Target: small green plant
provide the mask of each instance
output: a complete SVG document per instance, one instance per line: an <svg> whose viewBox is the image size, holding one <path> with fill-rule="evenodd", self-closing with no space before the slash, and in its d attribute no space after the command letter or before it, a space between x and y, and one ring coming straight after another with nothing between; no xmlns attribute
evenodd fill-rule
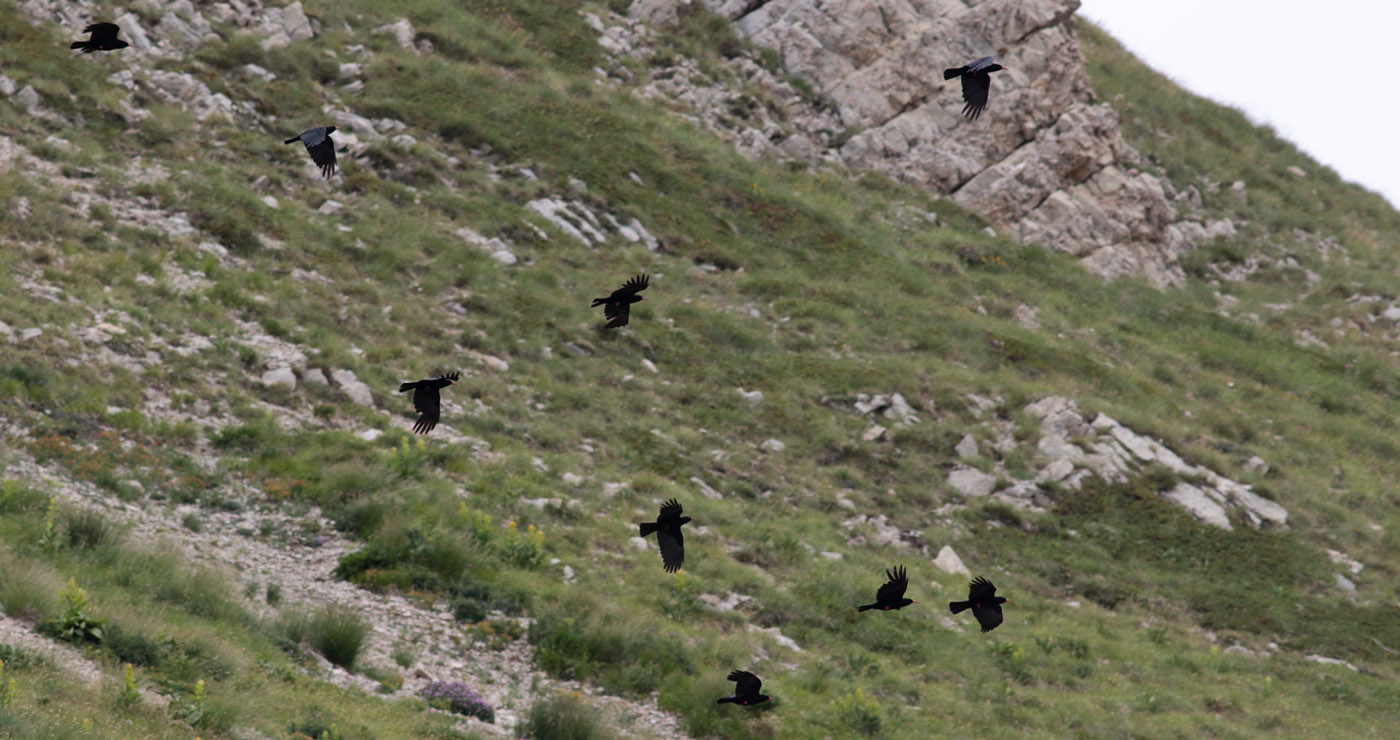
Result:
<svg viewBox="0 0 1400 740"><path fill-rule="evenodd" d="M60 598L63 603L63 612L57 619L40 623L39 632L67 642L100 644L105 637L104 622L91 617L85 612L89 601L86 592L78 586L74 578L70 578L68 584L60 593Z"/></svg>
<svg viewBox="0 0 1400 740"><path fill-rule="evenodd" d="M867 695L861 690L857 690L831 701L831 707L839 724L867 735L877 735L883 726L878 703L875 698Z"/></svg>
<svg viewBox="0 0 1400 740"><path fill-rule="evenodd" d="M999 667L1006 673L1008 677L1023 685L1031 683L1032 677L1028 668L1026 654L1024 649L1009 642L994 641L991 646L991 651Z"/></svg>
<svg viewBox="0 0 1400 740"><path fill-rule="evenodd" d="M405 436L398 447L388 452L386 463L389 469L404 478L420 478L428 458L427 448L425 443L421 438L411 443Z"/></svg>
<svg viewBox="0 0 1400 740"><path fill-rule="evenodd" d="M62 515L63 522L64 540L68 547L75 550L90 550L120 541L122 535L111 523L103 512L88 508L67 508Z"/></svg>
<svg viewBox="0 0 1400 740"><path fill-rule="evenodd" d="M184 515L182 519L182 525L191 532L198 533L202 531L203 526L202 521L197 514L192 512Z"/></svg>
<svg viewBox="0 0 1400 740"><path fill-rule="evenodd" d="M206 683L201 679L196 682L189 702L182 705L178 708L177 713L180 718L192 727L197 727L205 717Z"/></svg>
<svg viewBox="0 0 1400 740"><path fill-rule="evenodd" d="M16 682L14 678L6 679L4 675L5 661L0 659L0 707L10 707L13 701L16 691Z"/></svg>
<svg viewBox="0 0 1400 740"><path fill-rule="evenodd" d="M512 643L524 636L527 629L514 619L481 620L465 629L473 641L485 643L489 649L498 651L503 650Z"/></svg>
<svg viewBox="0 0 1400 740"><path fill-rule="evenodd" d="M407 645L401 644L394 647L390 655L391 659L401 668L407 669L412 666L416 659L416 652Z"/></svg>
<svg viewBox="0 0 1400 740"><path fill-rule="evenodd" d="M507 527L507 538L504 544L505 554L508 560L517 566L531 568L540 566L544 562L543 532L532 524L528 526L527 531L523 533L519 532L516 522L510 521Z"/></svg>
<svg viewBox="0 0 1400 740"><path fill-rule="evenodd" d="M123 685L119 692L117 699L117 707L125 709L133 707L140 701L141 695L135 679L134 670L132 663L125 663L124 668L124 676Z"/></svg>
<svg viewBox="0 0 1400 740"><path fill-rule="evenodd" d="M57 522L57 504L55 498L50 497L47 504L45 522L38 541L40 549L51 552L57 549L60 545Z"/></svg>
<svg viewBox="0 0 1400 740"><path fill-rule="evenodd" d="M483 544L489 543L496 534L492 528L492 518L484 512L468 507L465 502L459 502L458 517L474 539Z"/></svg>
<svg viewBox="0 0 1400 740"><path fill-rule="evenodd" d="M363 619L354 611L344 607L328 606L317 612L310 620L307 637L312 647L330 662L347 670L351 670L365 642L369 629Z"/></svg>
<svg viewBox="0 0 1400 740"><path fill-rule="evenodd" d="M702 589L696 580L687 576L683 569L675 574L673 581L673 587L667 593L661 604L662 611L673 619L681 619L700 612L704 605L699 597Z"/></svg>
<svg viewBox="0 0 1400 740"><path fill-rule="evenodd" d="M611 736L604 724L598 710L588 704L578 692L569 691L552 694L535 702L531 707L523 725L517 728L517 734L535 740L600 740Z"/></svg>
<svg viewBox="0 0 1400 740"><path fill-rule="evenodd" d="M266 603L272 606L276 606L282 600L282 588L280 584L276 582L269 582L266 586L265 597Z"/></svg>

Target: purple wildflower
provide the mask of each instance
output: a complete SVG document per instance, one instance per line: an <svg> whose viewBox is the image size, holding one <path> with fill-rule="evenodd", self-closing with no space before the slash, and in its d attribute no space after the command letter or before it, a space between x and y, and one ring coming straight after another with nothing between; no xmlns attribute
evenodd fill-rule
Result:
<svg viewBox="0 0 1400 740"><path fill-rule="evenodd" d="M430 706L450 711L459 714L480 719L488 723L494 723L494 709L481 695L461 681L434 681L426 684L419 691L419 696L425 699Z"/></svg>

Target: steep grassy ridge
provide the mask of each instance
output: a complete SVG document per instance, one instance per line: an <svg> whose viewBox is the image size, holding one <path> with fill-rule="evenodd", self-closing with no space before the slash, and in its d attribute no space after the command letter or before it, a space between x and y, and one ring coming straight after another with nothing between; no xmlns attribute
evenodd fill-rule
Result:
<svg viewBox="0 0 1400 740"><path fill-rule="evenodd" d="M140 506L273 513L292 523L319 506L339 533L289 524L220 534L292 550L332 534L356 541L337 576L478 622L481 610L533 618L526 639L543 671L643 701L653 693L693 737L1337 737L1384 737L1397 722L1396 515L1395 372L1385 341L1360 331L1299 347L1297 331L1325 332L1350 295L1396 268L1387 249L1395 213L1222 108L1167 87L1097 32L1087 31L1096 86L1122 111L1129 136L1178 183L1248 181L1244 204L1205 194L1202 207L1248 222L1238 239L1205 249L1190 287L1165 294L1132 279L1101 284L1067 256L985 235L976 216L880 177L746 161L721 142L593 74L603 56L575 6L538 0L305 3L322 30L316 39L269 52L229 29L191 55L141 66L189 73L247 110L206 120L140 92L131 97L150 117L129 121L110 74L136 62L129 56L71 57L59 30L0 0L3 72L76 125L68 130L13 105L0 107L4 133L48 165L16 164L1 182L0 322L44 333L8 343L0 371L8 466L26 473L4 488L1 555L43 588L0 582L6 615L33 621L64 616L57 593L70 576L90 592L88 612L154 644L137 680L176 701L169 710L120 700L121 664L143 653L110 638L81 647L103 676L99 691L15 647L4 673L18 688L0 712L0 727L15 737L110 737L242 736L453 737L465 732L415 699L413 665L351 664L393 696L372 698L322 679L336 676L301 629L266 605L268 584L195 570L134 537L72 535L94 528L46 509L88 485ZM1017 444L971 462L1032 475L1037 427L1023 406L1053 393L1166 441L1183 457L1251 483L1291 511L1289 530L1225 532L1199 523L1157 496L1176 478L1153 469L1122 483L1051 489L1054 506L1041 513L961 497L944 484L959 438L990 434L972 395L986 396ZM356 134L363 148L328 185L314 178L303 151L279 140L327 119L326 107L401 121L412 140ZM939 617L967 580L935 570L918 548L946 544L1011 597L1005 626L986 636ZM657 252L618 235L586 247L526 206L539 198L568 199L652 231ZM627 540L672 495L693 515L685 573L671 577ZM405 444L411 412L397 382L461 367L442 425L424 445ZM628 330L603 334L586 303L637 271L654 279ZM921 420L867 443L854 394L896 392L911 400ZM895 614L856 614L889 564L908 563L916 606ZM753 711L713 704L733 667L755 670L778 701ZM1212 286L1210 265L1274 248L1294 256L1244 282ZM296 390L259 381L279 341L307 355ZM351 370L374 390L375 410L306 379L316 370ZM725 28L695 14L684 32L688 47L721 68ZM404 16L435 51L421 55L372 30ZM507 242L521 262L506 266L455 233L463 226ZM1328 547L1364 562L1355 595L1338 590ZM883 544L853 513L884 514L913 544ZM1293 227L1344 246L1351 260L1327 259ZM211 699L209 721L183 712L201 678ZM731 612L709 608L703 595L747 597ZM342 61L363 64L359 94L340 73ZM1312 653L1354 662L1361 672L1305 660ZM1215 291L1236 293L1240 304L1222 316ZM553 696L537 713L582 710ZM1017 319L1019 306L1035 308L1037 329ZM1243 469L1256 454L1270 463L1267 473ZM1322 279L1304 298L1307 269ZM193 233L170 227L184 213Z"/></svg>

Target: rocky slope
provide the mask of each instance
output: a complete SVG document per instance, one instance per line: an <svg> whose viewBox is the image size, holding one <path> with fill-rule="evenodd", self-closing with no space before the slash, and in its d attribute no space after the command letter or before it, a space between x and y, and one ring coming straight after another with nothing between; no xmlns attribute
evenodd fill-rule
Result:
<svg viewBox="0 0 1400 740"><path fill-rule="evenodd" d="M1178 204L1191 196L1154 174L1141 155L1123 140L1113 108L1095 99L1073 29L1078 0L993 0L970 3L954 0L824 2L820 0L706 0L706 5L730 19L738 31L765 51L774 51L782 72L809 82L819 98L805 100L756 65L739 63L741 79L770 91L782 102L786 126L767 120L743 135L747 150L816 161L829 158L856 170L874 170L944 193L1021 241L1048 245L1083 258L1086 268L1106 277L1140 273L1159 286L1182 285L1181 255L1231 229L1227 223L1204 224L1179 211ZM991 105L978 121L964 120L959 83L942 81L941 70L989 54L1009 68L994 77ZM690 4L689 0L635 0L628 14L665 30ZM694 98L694 90L673 89L677 99Z"/></svg>
<svg viewBox="0 0 1400 740"><path fill-rule="evenodd" d="M533 0L473 5L29 0L8 36L58 50L58 39L110 12L128 30L133 54L5 60L1 114L0 475L224 573L241 617L217 623L177 614L147 629L172 643L194 631L236 633L248 644L210 686L320 707L328 701L352 738L424 736L392 711L443 718L414 702L431 678L469 680L497 706L499 722L460 721L455 731L507 736L538 698L574 690L604 710L609 737L922 737L932 717L956 732L984 727L996 704L995 737L1058 736L1076 718L1104 715L1084 733L1241 735L1281 727L1323 738L1354 706L1387 722L1395 534L1384 481L1394 471L1383 434L1398 382L1366 342L1391 350L1398 299L1360 273L1389 274L1373 232L1356 227L1236 254L1252 197L1218 172L1178 191L1125 142L1114 112L1094 97L1067 2L589 3L576 15ZM1017 602L1006 630L980 638L947 614L855 622L848 604L873 573L906 559L930 603L990 573ZM150 594L124 591L108 551L54 550L35 543L43 507L5 508L3 556L94 582L99 607L135 624ZM266 604L277 583L287 609L342 604L368 623L364 662L351 672L267 636L281 609ZM462 580L534 599L513 625L567 625L490 649L448 606ZM115 685L121 669L106 651L66 649L32 633L33 616L0 620L0 640L87 684ZM698 515L683 576L664 576L631 525L675 495ZM621 275L647 271L656 298L639 307L634 327L598 333L579 303ZM405 442L410 413L395 384L461 367L442 421L422 448ZM1012 68L994 81L993 104L975 125L937 72L957 59L992 53ZM782 688L780 709L720 715L710 699L736 664ZM279 141L309 123L337 124L342 172L321 182L304 152ZM221 730L146 718L179 737L286 735L290 718L244 717ZM159 669L139 669L146 696L176 706L189 692ZM363 588L335 575L343 556L389 554L360 576ZM1351 312L1328 331L1292 320L1311 306ZM34 715L42 675L24 673L20 705ZM549 532L544 550L518 556L526 526ZM1105 284L1059 250L1104 275L1147 275Z"/></svg>

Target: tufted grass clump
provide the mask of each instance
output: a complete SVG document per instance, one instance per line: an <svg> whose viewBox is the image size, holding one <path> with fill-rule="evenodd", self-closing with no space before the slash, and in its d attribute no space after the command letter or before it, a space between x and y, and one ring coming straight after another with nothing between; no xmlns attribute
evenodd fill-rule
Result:
<svg viewBox="0 0 1400 740"><path fill-rule="evenodd" d="M63 509L59 517L66 542L69 548L76 550L93 550L103 546L119 544L124 536L124 532L112 522L107 514L97 509L72 507Z"/></svg>
<svg viewBox="0 0 1400 740"><path fill-rule="evenodd" d="M873 736L880 732L883 725L878 703L874 697L865 694L863 690L858 689L832 701L830 706L837 725L841 727L850 728L862 734Z"/></svg>
<svg viewBox="0 0 1400 740"><path fill-rule="evenodd" d="M306 639L310 646L333 664L351 671L368 636L369 626L358 613L346 607L333 605L322 608L312 616L306 626Z"/></svg>
<svg viewBox="0 0 1400 740"><path fill-rule="evenodd" d="M50 615L55 611L56 603L53 595L62 585L56 573L43 564L0 552L0 607L7 616L23 619L40 619Z"/></svg>
<svg viewBox="0 0 1400 740"><path fill-rule="evenodd" d="M556 692L533 703L524 722L517 730L519 735L535 740L601 740L612 736L605 726L600 712L586 702L578 692Z"/></svg>

